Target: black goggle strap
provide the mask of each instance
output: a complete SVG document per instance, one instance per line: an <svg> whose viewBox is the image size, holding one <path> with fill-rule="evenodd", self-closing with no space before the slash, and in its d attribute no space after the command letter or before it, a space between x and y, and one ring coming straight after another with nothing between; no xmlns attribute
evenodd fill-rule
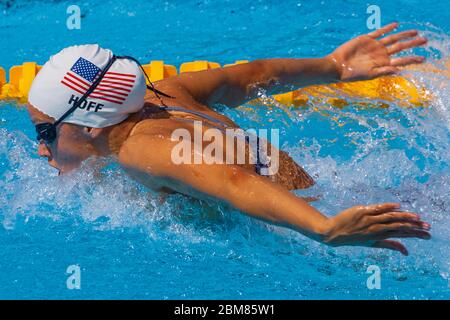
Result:
<svg viewBox="0 0 450 320"><path fill-rule="evenodd" d="M60 123L68 116L78 108L88 97L96 88L109 69L116 60L118 58L114 55L96 79L91 86L75 104L69 109L57 120L53 123L54 127L55 127Z"/></svg>
<svg viewBox="0 0 450 320"><path fill-rule="evenodd" d="M117 56L118 59L128 59L134 61L141 69L145 76L147 80L150 85L147 85L147 88L155 93L155 94L161 101L160 95L170 98L176 98L174 97L169 95L155 88L147 73L146 72L139 61L135 58L130 56Z"/></svg>

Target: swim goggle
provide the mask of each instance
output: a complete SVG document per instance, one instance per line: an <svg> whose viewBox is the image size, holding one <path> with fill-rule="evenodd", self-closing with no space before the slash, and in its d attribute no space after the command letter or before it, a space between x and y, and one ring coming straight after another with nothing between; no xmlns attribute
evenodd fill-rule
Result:
<svg viewBox="0 0 450 320"><path fill-rule="evenodd" d="M150 85L147 85L147 88L155 93L156 96L162 101L159 95L162 95L169 98L175 98L156 89L153 84L150 80L147 74L138 60L132 57L128 56L117 56L113 55L111 59L102 71L89 88L77 102L69 109L58 119L53 123L46 122L35 125L37 136L37 141L44 141L48 145L52 143L56 140L57 134L57 126L66 118L75 111L78 107L82 105L88 97L96 88L114 62L118 59L128 59L133 61L137 63L143 72L147 80Z"/></svg>

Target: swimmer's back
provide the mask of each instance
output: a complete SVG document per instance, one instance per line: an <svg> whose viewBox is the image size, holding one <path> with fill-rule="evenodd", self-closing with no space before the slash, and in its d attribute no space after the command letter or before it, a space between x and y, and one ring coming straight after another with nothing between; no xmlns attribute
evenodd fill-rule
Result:
<svg viewBox="0 0 450 320"><path fill-rule="evenodd" d="M157 105L149 101L143 109L141 113L140 121L135 124L130 134L130 137L137 134L157 135L158 136L165 135L169 138L173 130L181 128L192 130L193 120L202 121L204 128L213 127L217 128L222 124L227 127L239 128L232 120L210 109L206 109L186 106L181 107L176 103L172 102L170 107L177 110L163 110ZM271 176L266 177L290 190L303 189L313 186L314 180L285 152L279 149L279 167L277 173ZM239 165L249 170L255 170L255 165L251 164Z"/></svg>

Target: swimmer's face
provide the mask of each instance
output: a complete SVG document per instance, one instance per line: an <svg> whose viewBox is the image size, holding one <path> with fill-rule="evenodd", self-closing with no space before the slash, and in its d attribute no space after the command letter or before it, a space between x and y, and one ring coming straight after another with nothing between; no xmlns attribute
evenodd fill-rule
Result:
<svg viewBox="0 0 450 320"><path fill-rule="evenodd" d="M100 129L94 129L66 123L61 123L57 129L57 137L55 141L49 145L43 142L39 142L38 151L39 156L47 158L49 165L58 169L62 173L70 171L79 167L81 162L93 155L99 155L95 142ZM26 108L34 125L45 122L54 123L54 119L46 115L30 105Z"/></svg>

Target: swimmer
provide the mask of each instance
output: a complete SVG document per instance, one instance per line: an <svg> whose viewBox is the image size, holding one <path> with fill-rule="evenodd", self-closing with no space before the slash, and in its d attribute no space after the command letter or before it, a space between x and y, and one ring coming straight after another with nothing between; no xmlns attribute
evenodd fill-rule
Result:
<svg viewBox="0 0 450 320"><path fill-rule="evenodd" d="M272 175L259 175L260 163L226 164L201 162L176 164L173 160L172 153L178 142L171 136L176 129L185 129L194 136L194 124L199 121L204 124L202 131L211 128L239 128L230 119L212 109L215 104L236 107L256 98L261 89L270 94L283 93L310 85L371 79L400 72L399 67L422 63L425 58L418 56L392 57L396 53L425 44L427 40L413 30L386 35L398 26L394 23L370 33L354 38L323 58L300 59L288 58L261 59L244 64L197 72L188 72L146 85L146 76L137 60L124 56L116 56L110 51L95 45L87 45L68 47L50 58L37 75L29 92L28 112L38 134L38 154L48 159L49 164L63 173L76 169L87 158L114 157L131 177L151 189L167 192L176 192L202 199L212 199L229 204L246 214L273 224L290 228L322 243L332 246L360 246L389 249L408 255L406 247L395 238L430 238L430 226L415 213L402 211L398 202L356 206L328 217L289 191L314 185L313 179L283 151L279 152L279 170Z"/></svg>

